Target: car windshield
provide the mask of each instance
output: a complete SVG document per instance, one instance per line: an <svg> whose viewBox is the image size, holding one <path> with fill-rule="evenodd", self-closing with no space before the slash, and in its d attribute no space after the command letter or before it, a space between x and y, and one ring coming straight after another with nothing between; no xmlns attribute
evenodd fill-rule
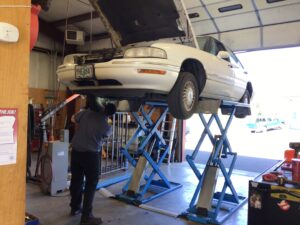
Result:
<svg viewBox="0 0 300 225"><path fill-rule="evenodd" d="M211 37L207 36L203 36L201 37L197 37L197 41L200 49L211 54L215 55L215 56L217 55L219 51L226 51L222 43L216 40Z"/></svg>
<svg viewBox="0 0 300 225"><path fill-rule="evenodd" d="M208 49L209 51L209 45L208 47L209 43L209 38L207 37L197 37L197 40L199 48L204 51L208 51L209 53Z"/></svg>

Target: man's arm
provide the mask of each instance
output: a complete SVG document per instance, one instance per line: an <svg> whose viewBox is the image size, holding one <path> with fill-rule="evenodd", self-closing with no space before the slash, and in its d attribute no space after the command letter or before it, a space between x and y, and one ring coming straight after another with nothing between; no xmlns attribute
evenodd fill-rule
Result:
<svg viewBox="0 0 300 225"><path fill-rule="evenodd" d="M77 114L72 115L71 120L71 122L76 123L75 119L75 115L76 115Z"/></svg>
<svg viewBox="0 0 300 225"><path fill-rule="evenodd" d="M83 110L81 111L80 111L76 113L73 115L72 114L71 121L71 122L75 123L79 123L79 122L81 118L84 113L84 110Z"/></svg>
<svg viewBox="0 0 300 225"><path fill-rule="evenodd" d="M110 124L108 120L110 119L106 117L104 120L105 121L102 125L103 135L102 134L103 138L108 137L112 135L112 130L113 130L111 125Z"/></svg>
<svg viewBox="0 0 300 225"><path fill-rule="evenodd" d="M112 126L111 126L107 124L107 127L103 136L106 137L108 137L112 135Z"/></svg>

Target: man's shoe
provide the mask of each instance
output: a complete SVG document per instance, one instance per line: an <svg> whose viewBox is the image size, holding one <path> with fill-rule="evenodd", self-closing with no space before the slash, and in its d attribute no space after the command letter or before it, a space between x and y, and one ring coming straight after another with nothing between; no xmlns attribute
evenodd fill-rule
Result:
<svg viewBox="0 0 300 225"><path fill-rule="evenodd" d="M102 224L102 220L103 219L92 216L88 216L90 217L82 217L81 220L80 225L98 225Z"/></svg>
<svg viewBox="0 0 300 225"><path fill-rule="evenodd" d="M82 210L80 209L71 209L70 215L73 216L75 216L81 213Z"/></svg>

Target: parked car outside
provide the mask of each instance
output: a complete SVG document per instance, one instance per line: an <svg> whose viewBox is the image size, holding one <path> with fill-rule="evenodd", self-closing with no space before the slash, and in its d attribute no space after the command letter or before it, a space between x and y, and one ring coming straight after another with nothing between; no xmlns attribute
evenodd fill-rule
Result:
<svg viewBox="0 0 300 225"><path fill-rule="evenodd" d="M149 43L158 38L160 33L162 38L179 37L186 35L178 26L176 18L180 16L178 12L171 9L178 9L178 1L168 0L163 1L157 0L147 1L146 6L152 9L163 7L157 19L155 14L146 15L147 10L134 10L135 4L126 5L130 8L126 11L119 9L117 4L110 8L106 4L111 1L94 1L95 8L101 15L105 15L113 30L112 34L119 34L124 43L120 48L111 50L97 55L76 55L66 56L63 64L58 67L57 72L59 81L69 87L73 92L83 94L91 94L101 97L123 100L128 100L132 105L148 101L167 101L171 114L177 119L186 119L192 116L199 100L208 99L225 100L237 102L250 103L253 89L247 73L238 59L232 51L221 42L211 37L197 37L194 47L176 43L163 42L159 40ZM169 18L168 22L156 23L149 27L144 22L149 20L148 16L152 16L153 21L159 21L163 18ZM145 46L133 47L127 47L137 41L142 42ZM177 12L177 15L169 16L170 12ZM149 28L153 29L154 35L150 33ZM242 114L236 116L242 118L246 116ZM135 21L131 21L134 15Z"/></svg>
<svg viewBox="0 0 300 225"><path fill-rule="evenodd" d="M284 121L277 118L270 118L260 117L259 119L258 117L254 123L248 123L247 125L251 132L254 133L267 132L265 131L273 130L282 129L284 125Z"/></svg>

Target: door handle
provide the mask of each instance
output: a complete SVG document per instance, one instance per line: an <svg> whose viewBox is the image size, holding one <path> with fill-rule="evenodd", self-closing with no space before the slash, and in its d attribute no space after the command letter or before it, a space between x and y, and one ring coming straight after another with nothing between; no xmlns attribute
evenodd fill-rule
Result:
<svg viewBox="0 0 300 225"><path fill-rule="evenodd" d="M232 64L228 64L228 67L233 68L233 65Z"/></svg>

